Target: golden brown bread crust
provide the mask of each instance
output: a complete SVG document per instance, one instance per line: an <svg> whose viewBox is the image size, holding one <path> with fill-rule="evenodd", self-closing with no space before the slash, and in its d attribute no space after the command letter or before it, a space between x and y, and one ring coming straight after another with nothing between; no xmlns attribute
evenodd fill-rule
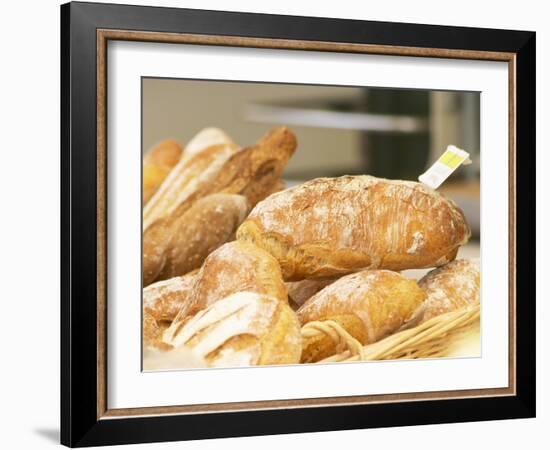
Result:
<svg viewBox="0 0 550 450"><path fill-rule="evenodd" d="M479 264L475 261L463 259L459 259L431 271L419 281L419 285L427 295L426 299L420 307L418 312L421 314L420 323L430 319L438 315L453 311L462 307L480 302L480 277Z"/></svg>
<svg viewBox="0 0 550 450"><path fill-rule="evenodd" d="M145 312L157 321L173 321L180 309L189 299L198 271L199 270L195 270L182 276L172 278L154 283L143 289L143 307Z"/></svg>
<svg viewBox="0 0 550 450"><path fill-rule="evenodd" d="M188 160L183 158L166 179L157 192L144 209L143 226L145 230L157 220L174 212L179 216L198 199L213 193L241 194L246 197L251 207L273 190L296 147L296 137L289 128L279 127L273 129L260 139L255 145L238 150L233 146L225 144L209 147Z"/></svg>
<svg viewBox="0 0 550 450"><path fill-rule="evenodd" d="M235 142L222 130L214 127L208 127L201 130L186 144L184 157L189 158L194 156L206 149L214 145L218 145L223 144L236 146Z"/></svg>
<svg viewBox="0 0 550 450"><path fill-rule="evenodd" d="M168 249L166 262L158 278L164 279L186 273L192 270L200 268L207 256L223 244L235 239L235 233L238 227L246 217L249 211L248 202L244 196L228 194L213 194L198 200L180 219L176 219L170 231L171 237Z"/></svg>
<svg viewBox="0 0 550 450"><path fill-rule="evenodd" d="M282 191L286 189L286 184L283 179L279 179L274 182L274 183L265 193L265 197L260 199L259 201L260 201L275 193Z"/></svg>
<svg viewBox="0 0 550 450"><path fill-rule="evenodd" d="M288 305L273 297L251 292L238 292L228 297L221 299L195 315L174 333L165 332L163 338L165 343L177 349L183 348L191 350L204 359L209 367L226 367L296 363L300 362L301 346L300 325L295 314Z"/></svg>
<svg viewBox="0 0 550 450"><path fill-rule="evenodd" d="M155 280L163 280L184 274L200 267L209 254L223 244L234 239L235 231L250 210L245 196L225 194L212 194L196 201L191 208L183 212L181 216L177 216L178 209L169 216L159 220L146 230L143 237L143 260L144 286Z"/></svg>
<svg viewBox="0 0 550 450"><path fill-rule="evenodd" d="M399 270L443 265L455 258L459 247L469 239L470 231L461 210L451 201L420 183L380 179L369 176L344 176L337 178L320 178L272 195L257 205L237 231L237 239L251 242L268 251L280 262L285 280L293 281L314 277L325 277L348 273L362 269L382 269Z"/></svg>
<svg viewBox="0 0 550 450"><path fill-rule="evenodd" d="M143 205L147 202L160 186L168 174L181 158L182 152L181 146L175 140L164 140L152 148L145 156L143 162Z"/></svg>
<svg viewBox="0 0 550 450"><path fill-rule="evenodd" d="M153 223L146 231L143 236L142 247L142 284L144 288L156 280L166 261L166 250L170 243L170 222L164 219L160 219Z"/></svg>
<svg viewBox="0 0 550 450"><path fill-rule="evenodd" d="M277 261L268 253L250 244L233 241L222 246L208 256L198 273L189 301L183 305L174 321L170 327L171 333L175 333L185 320L190 316L218 301L234 293L244 291L254 292L276 298L285 303L287 302L287 293Z"/></svg>
<svg viewBox="0 0 550 450"><path fill-rule="evenodd" d="M413 313L424 300L426 296L414 280L410 280L395 272L384 270L366 270L343 277L323 289L308 300L296 313L302 325L312 321L332 320L338 322L346 331L363 344L372 343L394 332L405 322L410 319ZM330 337L322 335L304 341L302 362L315 362L341 351Z"/></svg>
<svg viewBox="0 0 550 450"><path fill-rule="evenodd" d="M279 127L271 130L254 145L243 149L237 152L230 157L214 182L212 188L214 192L237 193L245 196L252 206L272 192L280 182L281 175L289 159L296 149L297 143L294 133L288 127Z"/></svg>
<svg viewBox="0 0 550 450"><path fill-rule="evenodd" d="M171 350L172 346L162 341L162 333L167 329L167 324L162 322L158 322L152 315L145 311L143 312L143 349L155 349L161 351Z"/></svg>
<svg viewBox="0 0 550 450"><path fill-rule="evenodd" d="M331 284L339 278L332 278L314 279L310 279L294 282L287 282L286 284L288 292L289 302L299 307L315 294L330 284Z"/></svg>
<svg viewBox="0 0 550 450"><path fill-rule="evenodd" d="M236 144L219 144L211 146L190 158L181 158L179 162L173 169L143 209L143 229L145 230L151 226L158 220L170 215L179 207L180 211L175 214L179 216L192 205L194 201L201 197L202 190L211 183L211 179L217 174L229 156L237 150Z"/></svg>

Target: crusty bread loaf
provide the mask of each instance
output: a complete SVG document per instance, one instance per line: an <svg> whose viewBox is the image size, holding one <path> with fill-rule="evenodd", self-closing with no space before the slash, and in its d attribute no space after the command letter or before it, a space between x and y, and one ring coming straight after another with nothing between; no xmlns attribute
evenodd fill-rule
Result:
<svg viewBox="0 0 550 450"><path fill-rule="evenodd" d="M187 274L154 283L143 289L143 307L145 312L157 321L173 321L180 309L189 299L196 277L198 270L195 270Z"/></svg>
<svg viewBox="0 0 550 450"><path fill-rule="evenodd" d="M334 320L363 345L372 343L394 332L405 322L410 319L413 313L426 297L425 293L418 287L417 283L395 272L384 270L366 270L343 277L323 289L308 300L296 313L302 325L313 321ZM328 335L320 334L306 340L303 347L302 362L315 362L344 350L337 347L336 343Z"/></svg>
<svg viewBox="0 0 550 450"><path fill-rule="evenodd" d="M280 262L285 280L293 281L314 277L325 277L348 273L362 269L385 269L396 270L440 266L454 259L460 245L468 242L470 231L462 212L453 202L433 190L419 183L381 179L369 176L345 176L337 178L319 178L270 196L255 207L237 232L237 239L251 242L271 253Z"/></svg>
<svg viewBox="0 0 550 450"><path fill-rule="evenodd" d="M246 198L240 195L222 194L212 194L198 200L178 217L179 208L167 217L160 219L145 231L143 237L143 263L144 285L156 280L163 280L184 274L200 267L209 254L224 243L234 239L236 229L245 218L249 210Z"/></svg>
<svg viewBox="0 0 550 450"><path fill-rule="evenodd" d="M325 278L321 279L309 279L293 282L287 282L286 285L288 292L289 303L294 306L299 307L305 303L310 298L322 289L336 281L339 278Z"/></svg>
<svg viewBox="0 0 550 450"><path fill-rule="evenodd" d="M260 139L255 145L238 150L226 144L209 147L188 160L184 160L176 167L144 209L143 225L145 229L153 225L155 221L172 213L177 209L177 216L190 207L197 199L213 193L243 194L252 206L272 192L274 187L279 180L283 170L296 147L296 137L287 127L280 127L272 130Z"/></svg>
<svg viewBox="0 0 550 450"><path fill-rule="evenodd" d="M143 205L147 202L160 186L168 174L181 158L182 152L181 146L175 140L164 140L152 148L145 156L143 162Z"/></svg>
<svg viewBox="0 0 550 450"><path fill-rule="evenodd" d="M479 303L480 299L480 277L479 264L475 261L464 259L459 259L431 271L420 280L419 285L427 295L426 299L419 308L415 316L418 316L419 323L423 322L441 314L456 310L467 305L472 304Z"/></svg>
<svg viewBox="0 0 550 450"><path fill-rule="evenodd" d="M297 363L300 361L301 347L300 325L295 314L287 304L273 297L253 292L239 292L220 300L199 312L174 333L165 332L163 339L165 343L177 349L189 349L204 359L209 367L226 367Z"/></svg>
<svg viewBox="0 0 550 450"><path fill-rule="evenodd" d="M222 246L208 256L198 273L189 302L180 311L174 322L178 321L203 309L219 300L236 292L245 291L255 292L276 298L287 303L287 291L277 262L270 254L259 248L247 243L233 241Z"/></svg>

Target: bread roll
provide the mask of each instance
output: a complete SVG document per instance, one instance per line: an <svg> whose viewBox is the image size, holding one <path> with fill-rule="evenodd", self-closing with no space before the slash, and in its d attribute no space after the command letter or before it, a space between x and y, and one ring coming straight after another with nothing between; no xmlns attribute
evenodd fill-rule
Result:
<svg viewBox="0 0 550 450"><path fill-rule="evenodd" d="M368 270L345 276L326 287L309 299L296 313L302 325L312 321L333 320L364 345L377 341L397 330L405 322L410 319L413 313L426 297L415 281L408 279L397 273L385 270ZM320 334L305 341L302 356L302 362L315 362L342 351L330 337L324 334Z"/></svg>
<svg viewBox="0 0 550 450"><path fill-rule="evenodd" d="M419 286L423 289L427 296L426 300L421 305L417 313L418 323L423 322L443 313L447 313L468 305L479 303L480 299L480 277L479 264L475 261L463 259L459 259L431 271L419 281Z"/></svg>
<svg viewBox="0 0 550 450"><path fill-rule="evenodd" d="M244 291L254 292L276 298L285 303L287 302L287 293L277 261L268 253L250 244L234 241L224 245L209 255L198 273L189 301L182 307L170 328L174 330L190 316L218 301L234 293Z"/></svg>
<svg viewBox="0 0 550 450"><path fill-rule="evenodd" d="M150 285L143 289L143 307L145 312L157 321L173 321L180 309L189 299L196 277L198 269L185 275L164 280Z"/></svg>
<svg viewBox="0 0 550 450"><path fill-rule="evenodd" d="M144 232L143 241L143 262L144 286L155 280L162 280L182 275L200 267L208 255L217 248L227 242L234 239L236 229L245 218L249 210L246 198L240 195L220 194L213 194L197 200L190 209L184 211L181 216L177 215L178 209L169 216L159 220Z"/></svg>
<svg viewBox="0 0 550 450"><path fill-rule="evenodd" d="M294 282L287 282L286 285L288 292L289 303L298 307L304 304L311 297L324 288L338 279L339 278L326 278L324 279L310 279Z"/></svg>
<svg viewBox="0 0 550 450"><path fill-rule="evenodd" d="M238 150L228 145L210 147L176 167L144 209L144 230L151 226L155 221L172 213L177 209L178 217L198 199L213 193L241 194L247 198L249 205L253 206L271 192L279 180L283 170L296 147L296 137L287 127L280 127L272 130L259 140L255 145Z"/></svg>
<svg viewBox="0 0 550 450"><path fill-rule="evenodd" d="M181 146L175 140L164 140L152 148L145 156L143 162L143 205L147 202L160 186L168 174L181 158L182 152Z"/></svg>
<svg viewBox="0 0 550 450"><path fill-rule="evenodd" d="M314 277L325 277L348 273L363 269L388 269L397 271L407 269L440 266L454 259L460 245L468 242L470 231L462 212L454 203L428 187L416 182L386 180L368 176L344 176L339 178L319 178L270 196L255 207L237 232L238 239L251 242L271 253L280 262L285 280L293 281Z"/></svg>
<svg viewBox="0 0 550 450"><path fill-rule="evenodd" d="M228 297L221 299L198 313L175 332L164 334L164 342L177 349L189 349L204 359L209 367L226 367L297 363L300 361L301 345L300 325L295 314L288 305L276 298L253 292L238 292Z"/></svg>

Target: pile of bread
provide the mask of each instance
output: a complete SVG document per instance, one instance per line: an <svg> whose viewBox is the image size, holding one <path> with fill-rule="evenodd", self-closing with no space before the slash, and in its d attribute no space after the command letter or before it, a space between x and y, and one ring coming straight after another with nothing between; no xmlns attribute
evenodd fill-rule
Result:
<svg viewBox="0 0 550 450"><path fill-rule="evenodd" d="M462 211L451 201L421 183L381 179L366 175L314 179L285 190L280 176L297 146L295 134L286 127L274 128L253 145L241 148L221 130L211 128L203 130L182 149L175 141L163 141L143 158L143 340L145 369L188 367L225 367L316 362L341 351L336 340L326 333L304 335L301 328L308 323L331 320L365 346L405 328L414 326L437 315L479 302L479 266L471 260L455 260L459 247L467 242L471 234ZM403 276L399 271L435 267L420 282Z"/></svg>

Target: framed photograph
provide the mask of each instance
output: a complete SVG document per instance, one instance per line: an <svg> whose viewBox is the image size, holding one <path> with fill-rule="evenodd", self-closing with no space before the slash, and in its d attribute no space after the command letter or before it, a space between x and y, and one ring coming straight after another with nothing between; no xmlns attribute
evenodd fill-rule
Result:
<svg viewBox="0 0 550 450"><path fill-rule="evenodd" d="M72 2L61 7L61 163L62 241L61 354L61 442L70 447L535 417L535 36L532 32Z"/></svg>

